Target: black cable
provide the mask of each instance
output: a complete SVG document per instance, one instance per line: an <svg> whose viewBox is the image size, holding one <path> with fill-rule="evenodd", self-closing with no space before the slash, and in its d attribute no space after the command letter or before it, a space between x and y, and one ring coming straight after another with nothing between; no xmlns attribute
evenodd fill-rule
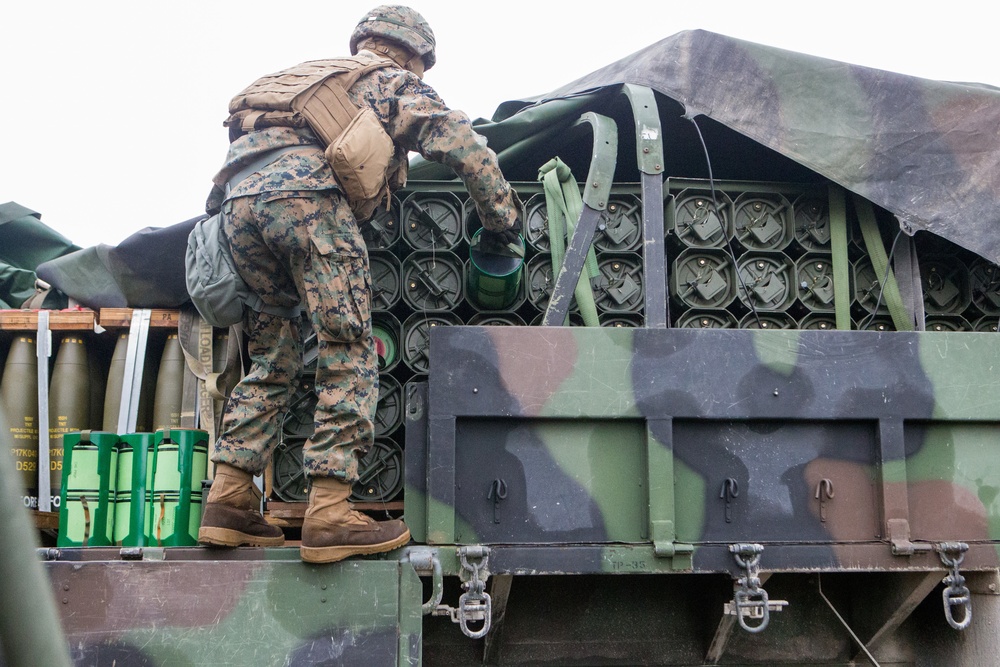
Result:
<svg viewBox="0 0 1000 667"><path fill-rule="evenodd" d="M719 215L717 204L716 194L713 175L710 158L705 141L698 125L694 117L688 116L683 116L694 125L704 152L708 174L713 211L720 220L726 220L723 216ZM760 317L754 305L753 301L739 268L737 259L734 251L732 247L733 239L729 239L726 244L727 249L733 262L734 271L746 298L746 302L753 314L759 328L763 328Z"/></svg>
<svg viewBox="0 0 1000 667"><path fill-rule="evenodd" d="M858 327L859 330L865 330L867 326L871 324L878 312L882 299L891 268L892 261L897 244L903 233L903 229L900 228L894 239L887 257L887 264L885 272L882 279L879 284L879 293L874 307L872 313L860 321Z"/></svg>

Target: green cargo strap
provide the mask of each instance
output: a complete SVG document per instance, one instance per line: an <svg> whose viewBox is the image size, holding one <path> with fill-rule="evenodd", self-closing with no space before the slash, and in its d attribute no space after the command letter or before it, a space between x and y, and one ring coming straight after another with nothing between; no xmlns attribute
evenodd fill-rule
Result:
<svg viewBox="0 0 1000 667"><path fill-rule="evenodd" d="M216 373L213 367L214 328L198 314L194 308L182 308L179 314L178 336L186 362L187 370L196 378L199 389L196 401L198 420L189 422L189 427L197 426L208 433L209 442L214 443L219 433L222 415L217 402L226 400L230 392L242 376L243 364L239 342L242 335L242 324L230 327L224 368ZM184 411L189 409L186 404Z"/></svg>
<svg viewBox="0 0 1000 667"><path fill-rule="evenodd" d="M895 329L899 331L914 331L913 320L903 304L898 285L893 274L881 237L878 230L873 208L869 201L855 194L854 202L866 248L875 271L876 278L882 285L882 292L891 315Z"/></svg>
<svg viewBox="0 0 1000 667"><path fill-rule="evenodd" d="M829 208L834 287L834 299L836 326L837 330L851 330L850 306L851 302L850 289L846 207L845 191L840 187L834 184L829 185Z"/></svg>
<svg viewBox="0 0 1000 667"><path fill-rule="evenodd" d="M543 182L548 218L550 245L554 277L558 275L565 255L567 238L571 237L583 206L578 184L573 177L571 171L557 156L539 168L539 179ZM590 279L599 275L595 251L592 246L588 251L586 263L586 273L582 274L574 292L585 326L600 326Z"/></svg>

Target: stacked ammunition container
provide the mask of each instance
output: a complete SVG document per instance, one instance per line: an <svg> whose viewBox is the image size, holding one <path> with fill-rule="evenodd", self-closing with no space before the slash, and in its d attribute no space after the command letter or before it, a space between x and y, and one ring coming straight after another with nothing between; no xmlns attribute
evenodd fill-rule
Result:
<svg viewBox="0 0 1000 667"><path fill-rule="evenodd" d="M502 308L483 307L470 287L470 245L482 223L461 185L415 184L394 199L391 209L362 227L369 251L372 280L373 330L380 356L380 386L375 445L362 462L362 476L352 500L385 503L397 499L402 489L403 404L410 383L427 379L429 328L459 325L539 325L554 284L546 201L538 183L514 184L524 202L523 233L526 248L520 283L510 303ZM696 328L835 329L833 259L827 187L740 182L709 182L689 179L667 180L664 200L670 326ZM615 184L593 241L597 267L586 268L602 326L644 326L643 213L638 185ZM1000 268L938 239L917 238L927 329L995 331L1000 314ZM305 485L301 470L301 447L312 432L313 388L309 372L286 418L275 460L272 498L287 501L305 500ZM848 205L848 223L852 329L892 330L892 321L853 209ZM882 210L877 221L886 254L890 251L899 224ZM570 310L569 325L584 325L574 300Z"/></svg>
<svg viewBox="0 0 1000 667"><path fill-rule="evenodd" d="M826 187L716 182L714 192L705 181L672 181L665 211L671 317L672 326L699 328L766 328L835 329L833 258L828 197ZM920 272L926 330L995 331L1000 316L1000 268L944 240L920 234L914 240ZM894 330L884 286L888 274L877 276L855 210L847 205L851 329ZM892 252L900 226L888 212L876 211L878 241L886 254ZM898 241L897 255L909 243L904 234Z"/></svg>

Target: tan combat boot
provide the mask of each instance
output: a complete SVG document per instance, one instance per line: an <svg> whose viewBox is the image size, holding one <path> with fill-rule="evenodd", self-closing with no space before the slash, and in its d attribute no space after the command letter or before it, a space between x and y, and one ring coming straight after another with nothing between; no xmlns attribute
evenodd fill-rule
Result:
<svg viewBox="0 0 1000 667"><path fill-rule="evenodd" d="M229 465L219 463L216 468L215 476L205 505L198 537L199 544L210 546L234 547L241 546L259 546L264 547L281 546L285 543L281 528L267 523L259 511L259 498L254 492L251 474Z"/></svg>
<svg viewBox="0 0 1000 667"><path fill-rule="evenodd" d="M309 502L302 528L302 545L300 551L302 560L311 563L329 563L338 561L353 555L382 553L405 545L410 540L410 532L402 520L376 521L365 515L350 508L347 498L351 492L351 484L332 478L312 478Z"/></svg>

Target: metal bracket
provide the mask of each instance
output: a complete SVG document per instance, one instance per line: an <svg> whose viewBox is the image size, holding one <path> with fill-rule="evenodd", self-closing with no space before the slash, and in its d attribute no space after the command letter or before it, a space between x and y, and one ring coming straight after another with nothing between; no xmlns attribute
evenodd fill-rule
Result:
<svg viewBox="0 0 1000 667"><path fill-rule="evenodd" d="M441 563L434 548L408 548L403 555L402 560L410 563L419 575L430 575L432 579L432 592L431 599L423 603L421 609L423 615L432 614L438 607L443 597L443 577Z"/></svg>
<svg viewBox="0 0 1000 667"><path fill-rule="evenodd" d="M893 555L902 556L911 556L919 552L923 553L934 550L932 544L915 543L910 540L910 531L908 519L890 519L886 522L888 527L889 539Z"/></svg>
<svg viewBox="0 0 1000 667"><path fill-rule="evenodd" d="M942 592L944 612L948 624L955 630L963 630L968 627L972 619L971 594L965 583L965 578L959 572L959 566L968 550L968 544L961 542L945 542L937 545L936 549L943 564L950 569L950 574L943 579L946 588ZM954 611L957 606L963 608L962 620L955 620Z"/></svg>
<svg viewBox="0 0 1000 667"><path fill-rule="evenodd" d="M473 639L483 638L490 630L492 622L492 604L490 595L484 591L489 576L488 567L489 547L476 545L459 547L458 554L462 569L459 574L465 592L459 598L459 603L457 608L444 604L440 604L441 590L435 581L435 597L423 605L424 612L436 616L448 616L453 623L459 624L463 634ZM426 552L430 552L430 567L436 576L440 577L440 564L432 550L412 549L408 557L418 571L427 571ZM483 623L479 630L474 630L470 627L470 623Z"/></svg>
<svg viewBox="0 0 1000 667"><path fill-rule="evenodd" d="M764 547L759 544L748 544L739 543L730 545L729 549L739 566L745 570L746 575L737 579L734 586L734 600L724 605L725 614L736 616L738 622L745 631L756 634L763 631L769 623L771 611L782 611L789 603L783 600L771 601L766 591L760 586L759 569L760 558ZM752 625L748 620L757 621Z"/></svg>

